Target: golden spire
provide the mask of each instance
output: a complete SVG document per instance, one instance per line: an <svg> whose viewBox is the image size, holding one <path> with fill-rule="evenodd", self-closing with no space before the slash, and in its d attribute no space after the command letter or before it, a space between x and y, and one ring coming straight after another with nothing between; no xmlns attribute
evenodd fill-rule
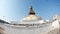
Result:
<svg viewBox="0 0 60 34"><path fill-rule="evenodd" d="M32 6L30 6L30 10L29 15L35 15L35 11L34 13Z"/></svg>

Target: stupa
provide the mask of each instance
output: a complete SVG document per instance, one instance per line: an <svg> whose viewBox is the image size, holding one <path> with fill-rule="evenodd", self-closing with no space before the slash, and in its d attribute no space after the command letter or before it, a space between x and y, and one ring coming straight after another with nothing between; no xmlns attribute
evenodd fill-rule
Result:
<svg viewBox="0 0 60 34"><path fill-rule="evenodd" d="M21 20L23 21L30 21L41 20L42 18L35 15L36 14L33 10L32 6L30 6L30 10L28 14L28 16L26 16L26 17Z"/></svg>
<svg viewBox="0 0 60 34"><path fill-rule="evenodd" d="M28 14L28 16L27 16L20 21L20 24L37 24L41 23L42 19L41 17L34 15L36 14L33 9L31 5L29 8L30 10Z"/></svg>

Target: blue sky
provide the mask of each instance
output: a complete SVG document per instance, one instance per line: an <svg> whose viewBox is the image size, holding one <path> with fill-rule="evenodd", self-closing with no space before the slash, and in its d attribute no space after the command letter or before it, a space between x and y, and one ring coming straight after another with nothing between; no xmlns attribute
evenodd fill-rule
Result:
<svg viewBox="0 0 60 34"><path fill-rule="evenodd" d="M27 16L27 15L29 11L29 6L32 5L34 12L35 10L36 15L42 17L42 19L50 19L56 14L60 15L60 0L0 0L0 19L7 21L19 21L20 20L26 16Z"/></svg>

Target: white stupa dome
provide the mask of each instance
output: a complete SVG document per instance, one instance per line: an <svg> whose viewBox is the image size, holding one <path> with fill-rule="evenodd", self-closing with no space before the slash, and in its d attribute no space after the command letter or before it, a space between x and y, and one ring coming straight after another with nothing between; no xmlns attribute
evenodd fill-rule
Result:
<svg viewBox="0 0 60 34"><path fill-rule="evenodd" d="M32 7L31 5L29 15L22 19L22 21L26 21L37 20L41 20L42 18L35 15L35 13L32 8Z"/></svg>
<svg viewBox="0 0 60 34"><path fill-rule="evenodd" d="M37 16L33 15L30 15L22 19L25 20L38 20L42 19Z"/></svg>

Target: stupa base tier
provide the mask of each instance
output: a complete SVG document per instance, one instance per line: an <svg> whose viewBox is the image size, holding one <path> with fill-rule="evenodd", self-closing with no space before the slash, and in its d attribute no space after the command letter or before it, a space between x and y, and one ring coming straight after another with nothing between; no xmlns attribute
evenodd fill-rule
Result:
<svg viewBox="0 0 60 34"><path fill-rule="evenodd" d="M6 24L3 25L2 23L1 27L3 27L6 34L40 34L49 30L50 28L50 26L49 25L43 26L28 26L30 27L22 26L17 26Z"/></svg>

